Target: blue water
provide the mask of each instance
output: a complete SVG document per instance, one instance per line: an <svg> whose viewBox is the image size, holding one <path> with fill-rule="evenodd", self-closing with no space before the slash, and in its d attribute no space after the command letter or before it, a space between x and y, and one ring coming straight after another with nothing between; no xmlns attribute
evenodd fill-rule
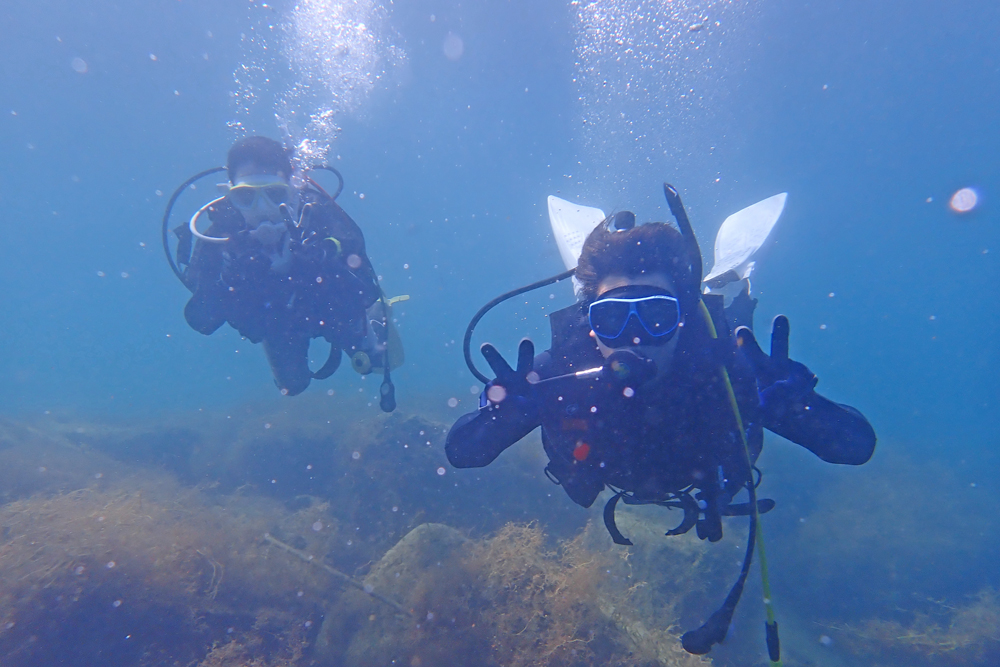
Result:
<svg viewBox="0 0 1000 667"><path fill-rule="evenodd" d="M708 258L716 228L726 216L773 193L789 192L787 209L757 261L758 327L783 312L792 320L791 352L818 374L824 394L860 408L877 428L880 456L939 461L952 486L936 490L977 516L992 517L997 488L1000 244L1000 135L995 131L1000 100L1000 6L989 1L804 3L781 0L706 3L622 2L605 4L634 9L632 36L656 13L706 25L637 64L628 56L596 77L585 72L577 48L589 38L577 15L587 3L408 1L388 5L387 25L405 56L358 110L337 117L342 130L330 150L347 183L340 202L365 232L370 256L389 295L410 294L398 313L408 361L395 375L399 409L460 399L454 417L475 406L459 345L468 319L482 303L505 290L563 270L547 222L545 199L550 193L608 210L633 209L642 221L667 219L659 188L664 179L679 187ZM280 138L273 106L265 102L240 117L233 73L248 56L247 33L287 16L291 3L154 0L140 3L7 0L0 9L0 206L4 231L0 339L0 413L16 419L56 412L94 419L215 411L252 402L283 404L260 350L227 328L208 338L188 329L181 312L188 294L165 264L158 225L168 195L187 175L223 163L238 118L253 132ZM571 302L570 287L559 285L494 311L476 334L509 354L522 335L547 343L546 312ZM841 474L795 452L774 463L799 503ZM1000 584L989 550L996 537L969 534L972 561L935 563L946 572L970 566L980 572L960 593ZM314 383L308 394L376 393L377 385L343 369L330 381ZM948 209L950 195L963 186L977 189L980 205L964 216ZM184 216L213 191L210 180L185 198ZM461 37L465 50L456 61L442 53L449 32ZM278 53L273 53L277 89L292 83ZM615 91L602 97L596 86L605 79ZM621 92L626 79L646 92Z"/></svg>

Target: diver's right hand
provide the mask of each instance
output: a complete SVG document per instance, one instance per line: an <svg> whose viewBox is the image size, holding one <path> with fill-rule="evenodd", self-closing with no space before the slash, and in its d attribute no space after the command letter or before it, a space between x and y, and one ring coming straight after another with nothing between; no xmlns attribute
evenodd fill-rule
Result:
<svg viewBox="0 0 1000 667"><path fill-rule="evenodd" d="M482 344L480 351L495 374L495 379L486 386L486 396L492 404L499 404L509 398L528 398L534 391L532 379L537 382L537 374L533 371L534 355L534 345L530 339L524 338L519 345L516 369L512 369L495 347L488 343Z"/></svg>

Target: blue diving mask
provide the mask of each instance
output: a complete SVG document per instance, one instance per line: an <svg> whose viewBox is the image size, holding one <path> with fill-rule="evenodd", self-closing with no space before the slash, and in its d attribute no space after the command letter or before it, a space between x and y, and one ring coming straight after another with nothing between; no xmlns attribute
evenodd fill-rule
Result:
<svg viewBox="0 0 1000 667"><path fill-rule="evenodd" d="M590 327L603 343L609 347L617 348L635 345L662 345L672 338L682 320L679 299L660 288L646 285L629 285L609 291L589 305L588 312Z"/></svg>

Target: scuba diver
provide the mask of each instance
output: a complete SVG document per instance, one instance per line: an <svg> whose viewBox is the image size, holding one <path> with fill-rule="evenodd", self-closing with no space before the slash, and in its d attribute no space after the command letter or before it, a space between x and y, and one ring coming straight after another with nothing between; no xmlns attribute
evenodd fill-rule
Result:
<svg viewBox="0 0 1000 667"><path fill-rule="evenodd" d="M227 323L252 342L262 344L280 393L293 397L306 389L312 379L326 379L338 369L343 352L350 356L352 367L363 375L379 369L384 374L380 405L387 413L396 407L389 371L400 364L402 351L390 318L390 300L386 299L365 250L365 240L359 227L336 202L332 197L307 175L294 173L289 153L279 142L259 135L238 140L228 152L227 167L202 172L181 186L171 200L164 218L164 245L173 269L192 293L183 313L191 328L208 336ZM199 177L225 169L230 182L219 186L225 195L202 206L189 222L173 230L178 239L176 265L167 246L166 231L171 208L182 190ZM326 363L314 373L308 366L308 348L313 338L324 338L332 347ZM211 223L204 232L198 231L198 220L206 212Z"/></svg>
<svg viewBox="0 0 1000 667"><path fill-rule="evenodd" d="M475 316L466 335L466 360L485 385L478 411L462 416L450 430L445 444L448 461L457 468L483 467L539 426L548 463L544 473L577 504L589 508L606 487L614 493L604 510L604 521L616 544L632 544L614 525L616 503L653 504L683 510L684 520L666 535L680 535L694 528L700 538L715 542L722 538L722 516L750 516L751 528L743 571L722 608L701 628L684 634L682 642L687 651L701 655L724 639L752 558L758 515L772 509L773 501L756 499L757 463L765 428L802 446L829 463L861 465L872 457L877 436L861 412L815 393L817 378L806 366L788 358L789 323L783 315L774 319L769 355L760 348L751 329L754 305L747 283L729 305L703 285L701 255L679 196L665 183L666 197L681 231L666 223L635 224L635 216L627 210L604 218L586 237L574 269L495 299ZM488 342L480 348L494 375L492 380L476 370L467 351L472 329L486 310L506 298L575 275L578 303L551 314L552 347L536 356L532 341L522 340L513 367ZM777 624L768 605L768 647L773 662L778 662ZM742 489L748 490L749 503L732 502ZM557 241L568 238L552 215ZM748 277L749 269L731 276L733 281ZM576 258L562 254L568 266Z"/></svg>

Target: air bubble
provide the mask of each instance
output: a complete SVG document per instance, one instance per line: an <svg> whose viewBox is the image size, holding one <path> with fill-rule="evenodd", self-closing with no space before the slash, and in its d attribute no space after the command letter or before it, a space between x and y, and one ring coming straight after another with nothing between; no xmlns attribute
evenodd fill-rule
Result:
<svg viewBox="0 0 1000 667"><path fill-rule="evenodd" d="M978 205L978 194L974 189L966 187L959 190L954 193L949 203L950 208L957 213L967 213L973 210Z"/></svg>
<svg viewBox="0 0 1000 667"><path fill-rule="evenodd" d="M487 391L487 398L492 402L498 404L504 401L507 396L507 393L505 388L499 385L492 385Z"/></svg>
<svg viewBox="0 0 1000 667"><path fill-rule="evenodd" d="M442 44L442 49L445 56L452 61L456 61L460 59L464 53L464 42L460 36L452 32L448 32Z"/></svg>

